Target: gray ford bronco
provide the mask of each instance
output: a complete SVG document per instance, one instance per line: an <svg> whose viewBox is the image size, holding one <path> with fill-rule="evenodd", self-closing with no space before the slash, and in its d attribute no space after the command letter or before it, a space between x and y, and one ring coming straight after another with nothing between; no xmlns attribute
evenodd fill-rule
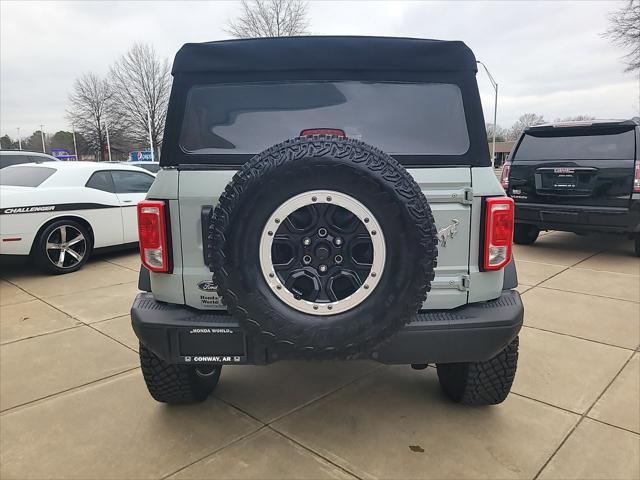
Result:
<svg viewBox="0 0 640 480"><path fill-rule="evenodd" d="M512 255L514 202L506 196L490 164L473 54L462 42L399 38L355 37L291 37L187 44L176 55L160 170L146 200L138 205L141 258L140 290L131 311L133 327L140 341L141 368L149 391L158 402L181 403L204 400L216 387L223 365L266 365L283 359L370 359L387 364L407 364L418 370L435 363L442 390L454 401L470 405L500 404L506 397L514 380L523 312Z"/></svg>

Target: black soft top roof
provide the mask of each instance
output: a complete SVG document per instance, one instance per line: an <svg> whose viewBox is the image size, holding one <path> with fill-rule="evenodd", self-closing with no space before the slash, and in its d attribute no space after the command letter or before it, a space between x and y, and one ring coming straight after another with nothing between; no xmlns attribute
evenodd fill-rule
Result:
<svg viewBox="0 0 640 480"><path fill-rule="evenodd" d="M476 59L473 53L463 42L408 38L344 36L304 36L231 40L185 44L176 55L171 73L188 72L230 72L300 70L371 70L433 72L477 71Z"/></svg>
<svg viewBox="0 0 640 480"><path fill-rule="evenodd" d="M161 165L188 168L211 164L218 168L236 168L251 158L252 154L220 153L191 153L182 148L180 140L188 98L193 87L212 84L233 84L271 82L340 82L344 81L440 83L457 85L462 96L469 139L469 148L465 153L453 155L394 155L404 166L490 166L490 161L484 120L476 79L477 68L474 54L463 42L408 38L340 36L301 36L287 37L231 40L184 45L176 55L172 71L174 78L165 127Z"/></svg>

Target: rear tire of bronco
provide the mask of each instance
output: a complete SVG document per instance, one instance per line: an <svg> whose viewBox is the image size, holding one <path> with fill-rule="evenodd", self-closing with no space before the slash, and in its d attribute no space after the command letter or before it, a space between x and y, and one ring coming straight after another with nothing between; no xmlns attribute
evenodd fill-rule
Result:
<svg viewBox="0 0 640 480"><path fill-rule="evenodd" d="M517 365L519 340L517 336L509 345L494 357L484 362L477 362L442 364L437 364L437 371L440 384L443 391L454 402L472 406L493 405L503 402L509 393L515 376Z"/></svg>
<svg viewBox="0 0 640 480"><path fill-rule="evenodd" d="M205 400L217 385L222 367L219 365L209 366L207 371L200 372L193 366L169 364L156 355L140 343L139 348L139 353L142 373L149 392L156 401L171 404L180 404L200 402Z"/></svg>
<svg viewBox="0 0 640 480"><path fill-rule="evenodd" d="M538 237L539 233L539 229L533 225L518 223L516 223L514 227L514 243L521 245L530 245L534 243Z"/></svg>

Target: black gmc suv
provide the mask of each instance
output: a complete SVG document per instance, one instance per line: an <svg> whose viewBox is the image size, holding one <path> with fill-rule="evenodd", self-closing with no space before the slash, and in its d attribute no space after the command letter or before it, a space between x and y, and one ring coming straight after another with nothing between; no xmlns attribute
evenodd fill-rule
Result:
<svg viewBox="0 0 640 480"><path fill-rule="evenodd" d="M539 125L527 128L519 138L510 158L503 168L501 182L506 192L514 199L516 207L514 241L519 244L533 244L541 230L556 230L580 233L609 232L627 235L635 241L635 254L640 256L640 127L640 118L631 120L597 120Z"/></svg>

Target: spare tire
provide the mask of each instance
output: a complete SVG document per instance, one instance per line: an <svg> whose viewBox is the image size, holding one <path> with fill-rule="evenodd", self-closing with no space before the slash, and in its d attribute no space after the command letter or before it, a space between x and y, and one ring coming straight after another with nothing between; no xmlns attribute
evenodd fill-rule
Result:
<svg viewBox="0 0 640 480"><path fill-rule="evenodd" d="M252 158L234 176L219 199L210 231L213 237L213 273L223 302L248 333L259 336L274 355L347 358L369 351L414 319L430 288L437 257L437 237L432 212L419 186L397 161L374 147L357 140L327 135L317 135L289 140L268 149Z"/></svg>

